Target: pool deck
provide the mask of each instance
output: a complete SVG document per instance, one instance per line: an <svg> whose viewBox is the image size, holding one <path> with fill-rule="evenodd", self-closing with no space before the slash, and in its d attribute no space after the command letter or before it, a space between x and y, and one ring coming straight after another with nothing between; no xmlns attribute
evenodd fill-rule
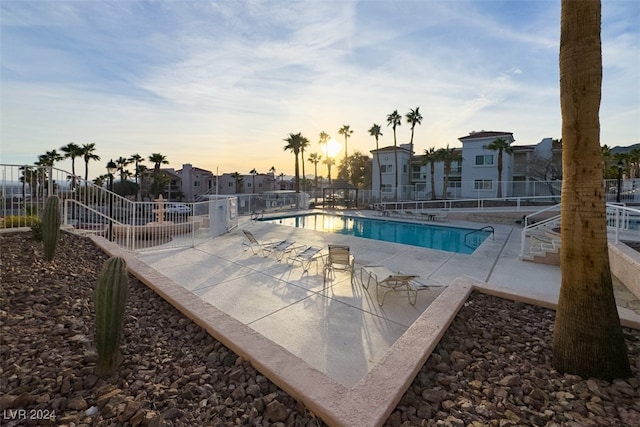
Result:
<svg viewBox="0 0 640 427"><path fill-rule="evenodd" d="M94 239L110 253L125 256L131 272L228 347L251 362L259 371L308 407L330 425L361 426L382 425L473 289L553 308L558 298L560 283L560 267L519 261L521 227L495 224L495 236L487 238L473 254L467 255L266 223L241 218L238 229L190 248L160 250L132 256L102 238ZM356 282L352 285L346 273L339 273L325 284L320 270L311 267L309 274L304 274L301 267L254 254L242 246L242 229L250 230L259 240L293 240L299 244L325 247L329 244L348 244L356 260ZM382 307L377 304L374 289L365 290L360 281L361 267L365 265L382 265L392 270L417 275L426 288L419 291L416 306L409 305L406 295L388 294ZM640 327L640 315L619 306L622 323ZM486 224L451 221L446 225L478 228Z"/></svg>

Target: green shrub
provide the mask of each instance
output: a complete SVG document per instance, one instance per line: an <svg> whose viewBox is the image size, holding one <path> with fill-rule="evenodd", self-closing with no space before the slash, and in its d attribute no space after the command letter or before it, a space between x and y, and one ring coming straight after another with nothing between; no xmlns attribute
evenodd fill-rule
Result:
<svg viewBox="0 0 640 427"><path fill-rule="evenodd" d="M10 216L3 218L0 222L0 228L7 228L30 227L34 225L32 224L40 223L40 218L36 216Z"/></svg>

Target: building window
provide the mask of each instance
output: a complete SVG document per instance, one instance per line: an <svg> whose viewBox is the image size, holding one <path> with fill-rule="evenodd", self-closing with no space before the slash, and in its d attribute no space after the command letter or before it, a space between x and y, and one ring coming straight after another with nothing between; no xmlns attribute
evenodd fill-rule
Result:
<svg viewBox="0 0 640 427"><path fill-rule="evenodd" d="M422 169L420 165L412 165L411 170L412 170L412 174L411 179L414 180L418 180L426 178L424 177L426 176L421 173L421 169Z"/></svg>
<svg viewBox="0 0 640 427"><path fill-rule="evenodd" d="M391 186L390 184L382 184L380 188L381 188L381 192L386 193L390 193L392 191Z"/></svg>
<svg viewBox="0 0 640 427"><path fill-rule="evenodd" d="M232 181L231 183L230 181L228 184L229 187L232 187L233 185Z"/></svg>
<svg viewBox="0 0 640 427"><path fill-rule="evenodd" d="M405 163L403 166L403 173L407 173L407 166Z"/></svg>
<svg viewBox="0 0 640 427"><path fill-rule="evenodd" d="M492 190L493 188L493 181L491 180L486 180L480 179L474 181L474 190Z"/></svg>
<svg viewBox="0 0 640 427"><path fill-rule="evenodd" d="M194 187L199 187L200 185L200 181L195 181L194 183Z"/></svg>
<svg viewBox="0 0 640 427"><path fill-rule="evenodd" d="M450 169L450 173L455 174L461 174L462 170L462 167L461 162L457 161L453 161L451 164Z"/></svg>
<svg viewBox="0 0 640 427"><path fill-rule="evenodd" d="M494 164L493 159L493 155L489 154L485 155L476 155L475 158L475 165L478 166L490 166Z"/></svg>
<svg viewBox="0 0 640 427"><path fill-rule="evenodd" d="M393 171L393 165L392 165L382 164L384 165L380 165L380 171L383 173L392 173Z"/></svg>

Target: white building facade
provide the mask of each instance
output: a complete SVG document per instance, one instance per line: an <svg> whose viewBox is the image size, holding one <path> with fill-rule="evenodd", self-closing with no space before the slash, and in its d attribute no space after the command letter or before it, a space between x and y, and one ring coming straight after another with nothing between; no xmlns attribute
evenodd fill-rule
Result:
<svg viewBox="0 0 640 427"><path fill-rule="evenodd" d="M425 161L425 155L418 155L410 158L409 144L396 147L390 146L370 151L373 155L372 164L372 196L375 201L446 199L457 198L494 198L498 196L498 187L501 186L501 197L507 197L531 195L540 196L557 194L561 175L561 145L550 138L545 138L538 144L523 146L511 146L515 141L512 132L490 131L480 131L458 138L463 146L453 149L463 160L451 162L449 173L445 180L444 162L438 160L434 164L433 187L431 176L431 163ZM502 151L502 172L499 180L498 165L499 151L487 148L497 139L503 139L513 152ZM398 156L398 195L395 199L395 152ZM380 170L377 166L380 159Z"/></svg>
<svg viewBox="0 0 640 427"><path fill-rule="evenodd" d="M480 131L472 133L459 139L462 143L462 171L461 198L487 198L498 197L498 187L502 185L501 192L502 197L508 197L512 195L513 165L513 156L509 153L502 151L502 174L501 179L499 183L498 162L499 151L486 148L497 139L502 139L510 146L515 141L511 132Z"/></svg>

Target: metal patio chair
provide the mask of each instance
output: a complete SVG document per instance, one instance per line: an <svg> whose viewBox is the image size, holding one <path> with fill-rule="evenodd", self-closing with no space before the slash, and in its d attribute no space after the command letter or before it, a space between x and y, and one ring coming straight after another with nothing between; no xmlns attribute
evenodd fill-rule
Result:
<svg viewBox="0 0 640 427"><path fill-rule="evenodd" d="M350 280L353 285L355 273L355 258L350 252L350 247L343 245L328 245L328 253L323 270L323 279L325 284L329 276L335 277L335 271L342 271L350 273Z"/></svg>

